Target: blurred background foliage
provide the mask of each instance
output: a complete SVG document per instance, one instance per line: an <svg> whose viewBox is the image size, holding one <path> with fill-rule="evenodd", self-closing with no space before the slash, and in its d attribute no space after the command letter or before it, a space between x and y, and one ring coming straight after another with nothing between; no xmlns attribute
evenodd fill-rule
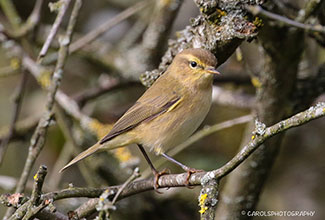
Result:
<svg viewBox="0 0 325 220"><path fill-rule="evenodd" d="M316 211L316 215L311 219L325 219L325 193L325 165L324 161L325 149L325 119L320 119L298 128L288 131L281 151L260 199L258 210L299 210ZM119 166L119 161L109 153L101 153L82 162L89 168L92 164L103 163L108 170L97 167L96 174L80 171L77 165L62 174L52 172L60 156L60 152L71 143L65 136L59 122L48 130L45 147L38 158L32 172L34 175L39 165L44 164L48 167L49 173L44 186L44 192L67 187L70 182L75 186L104 186L108 184L121 184L130 174L131 169L140 161L140 170L144 171L148 166L136 148L132 146L128 148L132 154L132 158L140 158L123 167ZM148 192L125 199L117 203L117 211L112 213L115 219L199 219L197 200L200 186L193 189L181 188L162 190L163 194ZM21 112L18 121L28 120L35 124L12 139L0 168L0 193L12 192L23 168L28 150L29 142L37 121L44 112L47 94L32 76L28 76L23 97ZM177 159L192 167L207 170L211 170L221 166L235 155L246 133L250 129L247 124L241 124L215 133L198 141L176 156ZM222 74L221 79L216 79L215 86L231 91L254 95L255 89L251 82L251 75L262 71L263 65L260 44L255 40L250 43L246 42L241 45L239 50L224 64L219 69ZM119 72L101 65L84 53L77 53L69 56L60 89L70 97L76 97L83 92L96 87L112 77L116 77ZM117 120L135 101L146 90L138 80L130 85L122 86L88 101L81 108L83 113L97 119L101 122L109 124ZM75 37L83 35L138 1L134 0L94 0L84 1L77 24ZM13 96L21 77L21 71L17 71L0 79L0 136L2 140L11 120L13 108ZM144 11L124 21L100 37L98 41L106 51L114 48L135 24L137 18L143 16L144 22L150 12ZM235 104L231 105L215 102L201 128L250 113L251 108L238 108ZM318 66L325 61L325 51L313 39L307 39L299 74L302 79L305 72L317 72ZM199 10L192 0L185 0L180 9L170 34L170 38L175 38L176 32L189 24L189 19L199 15ZM46 35L40 33L54 21L56 14L49 11L48 5L49 1L45 1L41 11L41 21L34 35L30 37L39 50ZM73 129L76 136L87 136L79 143L84 149L97 139L94 134L86 133L72 119L66 119ZM23 20L27 19L33 9L35 1L14 0L13 2ZM87 200L78 198L56 202L58 209L67 211L77 207ZM0 70L13 65L14 59L6 57L6 52L0 48ZM182 171L167 162L164 166L176 173ZM282 1L301 7L306 1L288 1ZM0 205L0 216L4 216L5 208ZM28 192L31 188L32 178L31 176L27 186ZM318 97L318 101L325 100L325 95ZM269 217L270 220L284 218L278 217ZM156 155L150 154L153 160L157 159ZM59 183L53 184L54 179L59 179ZM122 169L121 176L115 175ZM292 219L305 219L297 217ZM240 54L244 59L239 59Z"/></svg>

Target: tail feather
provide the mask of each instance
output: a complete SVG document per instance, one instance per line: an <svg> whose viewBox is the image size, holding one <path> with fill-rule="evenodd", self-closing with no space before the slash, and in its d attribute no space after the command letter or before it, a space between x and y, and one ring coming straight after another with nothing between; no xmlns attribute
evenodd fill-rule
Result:
<svg viewBox="0 0 325 220"><path fill-rule="evenodd" d="M99 142L95 144L86 150L82 152L78 155L66 165L59 171L61 173L62 172L69 167L83 159L93 154L98 151L101 147L101 145Z"/></svg>

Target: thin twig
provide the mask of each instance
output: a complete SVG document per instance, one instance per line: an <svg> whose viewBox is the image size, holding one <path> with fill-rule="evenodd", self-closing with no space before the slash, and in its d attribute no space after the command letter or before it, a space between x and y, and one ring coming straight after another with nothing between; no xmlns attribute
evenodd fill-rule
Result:
<svg viewBox="0 0 325 220"><path fill-rule="evenodd" d="M23 96L24 90L26 83L27 78L27 74L26 70L23 70L23 71L20 82L17 88L17 90L15 94L14 101L13 114L9 128L9 131L8 136L3 139L0 146L0 166L3 161L4 156L11 138L14 136L15 132L16 122L17 122L21 107Z"/></svg>
<svg viewBox="0 0 325 220"><path fill-rule="evenodd" d="M18 138L23 138L25 135L26 134L35 129L40 119L40 116L36 115L34 115L21 120L20 120L16 122L15 131L15 132L11 139ZM2 140L6 137L7 137L10 131L9 132L9 127L4 127L0 129L0 140Z"/></svg>
<svg viewBox="0 0 325 220"><path fill-rule="evenodd" d="M40 175L40 179L36 179L34 175L34 180L35 180L33 189L32 198L26 202L25 201L21 207L25 207L21 209L17 209L13 215L10 214L15 210L11 209L8 209L6 213L5 218L10 220L17 219L22 219L20 218L27 219L22 217L26 216L24 215L31 216L32 216L39 211L45 207L44 205L40 206L39 206L35 204L39 202L39 199L41 195L41 191L46 173L47 173L46 168L47 167L41 166L37 175L39 174ZM14 193L17 194L21 194L19 193ZM22 177L21 179L18 181L21 181ZM26 163L27 165L27 160Z"/></svg>
<svg viewBox="0 0 325 220"><path fill-rule="evenodd" d="M72 53L80 49L94 40L118 24L131 16L144 8L149 5L149 1L144 0L128 8L109 20L90 32L77 40L71 44L70 49L71 53Z"/></svg>
<svg viewBox="0 0 325 220"><path fill-rule="evenodd" d="M301 23L290 19L286 17L273 13L263 9L262 7L256 5L254 6L247 6L247 10L249 10L252 14L257 15L262 15L267 17L281 22L287 25L291 26L307 31L313 31L323 33L325 33L325 27L318 25L315 26Z"/></svg>
<svg viewBox="0 0 325 220"><path fill-rule="evenodd" d="M72 0L61 0L62 2L62 6L61 4L60 9L56 18L53 24L50 32L39 54L38 59L39 60L45 56L51 43L55 36L66 12L71 1Z"/></svg>
<svg viewBox="0 0 325 220"><path fill-rule="evenodd" d="M118 198L122 192L132 181L140 176L139 169L140 168L136 167L133 172L131 176L125 181L123 185L119 188L112 201L112 205L114 205L116 202Z"/></svg>
<svg viewBox="0 0 325 220"><path fill-rule="evenodd" d="M126 50L129 48L131 48L131 46L136 44L136 43L140 38L147 27L148 25L149 19L146 19L148 15L144 12L143 14L142 12L138 19L123 37L120 41L118 45L118 48L120 48L120 50Z"/></svg>
<svg viewBox="0 0 325 220"><path fill-rule="evenodd" d="M239 153L231 160L225 165L221 168L212 172L216 177L221 178L228 174L233 170L240 164L250 155L261 145L268 139L279 133L280 133L291 128L299 126L306 123L310 121L325 116L325 102L321 102L314 106L287 119L281 121L272 126L265 129L262 133L258 134L253 134L252 139L247 145L243 147Z"/></svg>
<svg viewBox="0 0 325 220"><path fill-rule="evenodd" d="M321 7L322 7L322 4L324 4L324 0L310 0L306 2L303 8L303 9L300 10L296 19L294 19L298 22L305 22L310 16L314 15L315 12Z"/></svg>
<svg viewBox="0 0 325 220"><path fill-rule="evenodd" d="M19 27L20 28L16 30L11 33L12 37L17 38L19 38L25 35L37 25L39 21L40 17L40 12L42 7L43 1L44 0L37 0L35 4L34 8L32 12L25 23Z"/></svg>
<svg viewBox="0 0 325 220"><path fill-rule="evenodd" d="M18 14L14 5L11 0L1 0L0 2L2 9L4 13L8 19L10 23L13 27L15 29L19 28L21 21L21 19Z"/></svg>
<svg viewBox="0 0 325 220"><path fill-rule="evenodd" d="M48 202L43 203L41 200L42 190L43 185L47 171L47 167L43 165L41 165L36 174L34 177L34 184L32 194L30 199L21 206L25 207L25 208L17 212L16 215L12 215L9 219L9 220L18 219L27 220L32 218L35 214L39 212L48 205Z"/></svg>
<svg viewBox="0 0 325 220"><path fill-rule="evenodd" d="M47 168L45 165L41 165L34 177L34 185L31 197L32 204L34 205L38 205L39 203L42 192L42 189L46 174L47 174Z"/></svg>
<svg viewBox="0 0 325 220"><path fill-rule="evenodd" d="M32 218L33 216L39 212L44 208L45 208L47 204L45 206L44 202L42 205L41 197L42 193L42 189L46 174L47 174L47 167L43 165L41 165L34 177L34 183L31 199L26 203L28 207L24 216L22 219L23 220L28 220ZM14 216L10 217L13 218L13 217Z"/></svg>
<svg viewBox="0 0 325 220"><path fill-rule="evenodd" d="M109 214L108 210L110 209L114 210L116 209L115 204L120 195L123 191L132 181L140 176L139 169L140 168L136 167L133 172L131 176L118 188L117 192L113 192L112 190L108 189L103 192L100 197L99 202L96 207L96 210L100 212L98 216L99 219L105 219L102 217L106 216L109 216ZM114 193L115 194L113 200L111 201L107 198L112 194L110 193Z"/></svg>
<svg viewBox="0 0 325 220"><path fill-rule="evenodd" d="M120 82L117 78L110 78L106 80L105 78L104 83L100 82L99 84L92 88L85 90L80 93L75 95L73 98L78 104L80 106L82 106L90 100L97 98L102 95L119 89L122 88L128 88L131 86L139 84L139 83L134 81Z"/></svg>
<svg viewBox="0 0 325 220"><path fill-rule="evenodd" d="M39 153L43 146L45 141L45 137L47 130L51 123L53 118L52 119L52 114L47 112L41 119L32 137L30 145L28 154L25 165L20 178L16 187L16 193L21 193L24 191L27 180L30 173L33 165Z"/></svg>
<svg viewBox="0 0 325 220"><path fill-rule="evenodd" d="M184 0L171 0L167 1L163 4L159 1L155 1L155 6L149 20L148 26L143 33L141 37L141 42L137 43L133 47L121 52L118 56L122 58L118 62L114 62L114 58L112 64L118 69L124 78L138 80L141 74L145 72L146 70L155 68L159 63L161 59L163 52L161 49L162 45L166 45L167 43L168 37L179 10ZM140 53L143 56L139 56Z"/></svg>
<svg viewBox="0 0 325 220"><path fill-rule="evenodd" d="M66 113L73 117L75 119L79 121L83 129L90 130L89 122L93 121L94 119L82 113L78 105L75 100L71 98L63 92L60 90L58 90L55 97L59 105L64 109ZM28 56L24 56L22 60L22 65L26 67L36 79L40 78L43 72L43 68L32 59ZM92 129L91 132L95 132Z"/></svg>

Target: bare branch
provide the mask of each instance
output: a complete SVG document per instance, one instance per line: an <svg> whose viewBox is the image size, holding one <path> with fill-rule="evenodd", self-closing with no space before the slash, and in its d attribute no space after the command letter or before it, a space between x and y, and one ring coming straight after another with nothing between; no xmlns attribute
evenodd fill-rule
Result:
<svg viewBox="0 0 325 220"><path fill-rule="evenodd" d="M300 10L298 15L296 19L296 21L300 22L304 22L310 17L315 14L316 11L322 8L322 4L324 4L324 0L311 0L307 1L305 6Z"/></svg>
<svg viewBox="0 0 325 220"><path fill-rule="evenodd" d="M6 150L12 136L14 136L16 124L20 111L24 90L26 83L27 78L27 74L26 70L23 70L23 71L20 82L17 88L14 99L13 115L9 127L9 132L7 136L1 141L0 150L0 164L2 163Z"/></svg>
<svg viewBox="0 0 325 220"><path fill-rule="evenodd" d="M135 85L140 85L140 83L133 81L128 81L124 82L119 80L115 78L110 78L108 79L103 81L103 80L97 85L95 87L85 90L78 94L76 94L73 98L78 104L80 106L84 106L84 104L93 99L97 98L102 95L119 89L122 88L128 88Z"/></svg>
<svg viewBox="0 0 325 220"><path fill-rule="evenodd" d="M34 8L32 12L24 24L19 27L19 29L14 30L10 35L15 38L19 38L25 35L37 25L39 21L40 17L40 11L42 7L43 1L44 0L37 0L35 4Z"/></svg>
<svg viewBox="0 0 325 220"><path fill-rule="evenodd" d="M126 9L111 19L101 25L84 36L80 38L71 44L70 49L71 53L72 53L80 49L94 40L115 26L144 8L149 5L150 1L149 1L144 0Z"/></svg>
<svg viewBox="0 0 325 220"><path fill-rule="evenodd" d="M325 33L325 27L320 25L310 25L301 23L290 19L285 17L268 11L263 9L262 7L256 5L254 6L247 6L247 10L249 10L252 14L257 15L262 15L272 19L276 20L285 24L289 26L291 26L310 32L308 31L313 31L323 33Z"/></svg>
<svg viewBox="0 0 325 220"><path fill-rule="evenodd" d="M39 122L37 127L33 135L30 143L29 150L25 165L18 183L16 187L16 193L21 193L24 191L27 180L30 173L33 165L43 146L45 141L45 136L48 128L52 122L53 118L51 112L46 112L48 113L44 115Z"/></svg>
<svg viewBox="0 0 325 220"><path fill-rule="evenodd" d="M140 176L139 169L140 168L136 167L133 172L131 176L119 187L112 200L111 202L108 198L111 194L111 191L108 189L105 190L101 195L99 199L99 203L97 204L96 209L98 211L100 211L99 216L98 214L99 219L107 219L102 217L106 216L109 217L109 213L108 210L110 209L114 210L117 208L114 206L118 198L123 191L132 181Z"/></svg>
<svg viewBox="0 0 325 220"><path fill-rule="evenodd" d="M40 116L36 115L38 116L31 116L21 120L20 119L17 123L16 121L15 132L11 139L18 139L23 137L24 135L25 134L35 129L40 119ZM0 129L0 140L2 140L6 138L9 135L10 129L9 127L4 127Z"/></svg>
<svg viewBox="0 0 325 220"><path fill-rule="evenodd" d="M19 27L21 23L21 19L18 14L15 7L14 6L11 0L1 0L0 3L1 6L4 13L8 19L10 23L15 29L19 28Z"/></svg>
<svg viewBox="0 0 325 220"><path fill-rule="evenodd" d="M38 58L39 60L45 56L51 43L55 36L66 12L71 1L72 0L62 0L59 2L63 4L61 5L57 16L53 24L50 32L39 54Z"/></svg>
<svg viewBox="0 0 325 220"><path fill-rule="evenodd" d="M47 168L45 165L41 165L34 177L34 185L31 197L32 204L34 205L38 205L39 203L40 198L42 193L42 189L46 174L47 174Z"/></svg>
<svg viewBox="0 0 325 220"><path fill-rule="evenodd" d="M128 185L134 180L140 176L139 170L138 166L137 168L135 168L132 174L123 184L119 189L115 195L112 201L113 206L116 202L119 196Z"/></svg>

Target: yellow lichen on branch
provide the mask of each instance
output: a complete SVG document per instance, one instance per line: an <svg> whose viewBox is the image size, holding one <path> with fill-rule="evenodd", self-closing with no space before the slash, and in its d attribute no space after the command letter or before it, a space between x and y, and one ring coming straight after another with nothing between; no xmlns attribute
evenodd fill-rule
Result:
<svg viewBox="0 0 325 220"><path fill-rule="evenodd" d="M256 77L252 77L251 80L252 83L255 88L259 88L263 85L262 84L258 78Z"/></svg>
<svg viewBox="0 0 325 220"><path fill-rule="evenodd" d="M11 65L12 69L17 70L20 68L21 64L21 63L20 59L16 58L12 58L10 61L10 67Z"/></svg>
<svg viewBox="0 0 325 220"><path fill-rule="evenodd" d="M39 77L37 77L37 80L43 89L48 89L51 83L51 79L52 73L51 71L42 71Z"/></svg>
<svg viewBox="0 0 325 220"><path fill-rule="evenodd" d="M206 200L208 196L205 192L205 194L201 194L199 200L199 205L201 209L199 211L200 214L204 214L205 212L205 211L209 208L205 206L205 204Z"/></svg>
<svg viewBox="0 0 325 220"><path fill-rule="evenodd" d="M265 24L263 24L263 20L261 18L257 17L256 16L253 22L253 24L257 27L261 27Z"/></svg>

